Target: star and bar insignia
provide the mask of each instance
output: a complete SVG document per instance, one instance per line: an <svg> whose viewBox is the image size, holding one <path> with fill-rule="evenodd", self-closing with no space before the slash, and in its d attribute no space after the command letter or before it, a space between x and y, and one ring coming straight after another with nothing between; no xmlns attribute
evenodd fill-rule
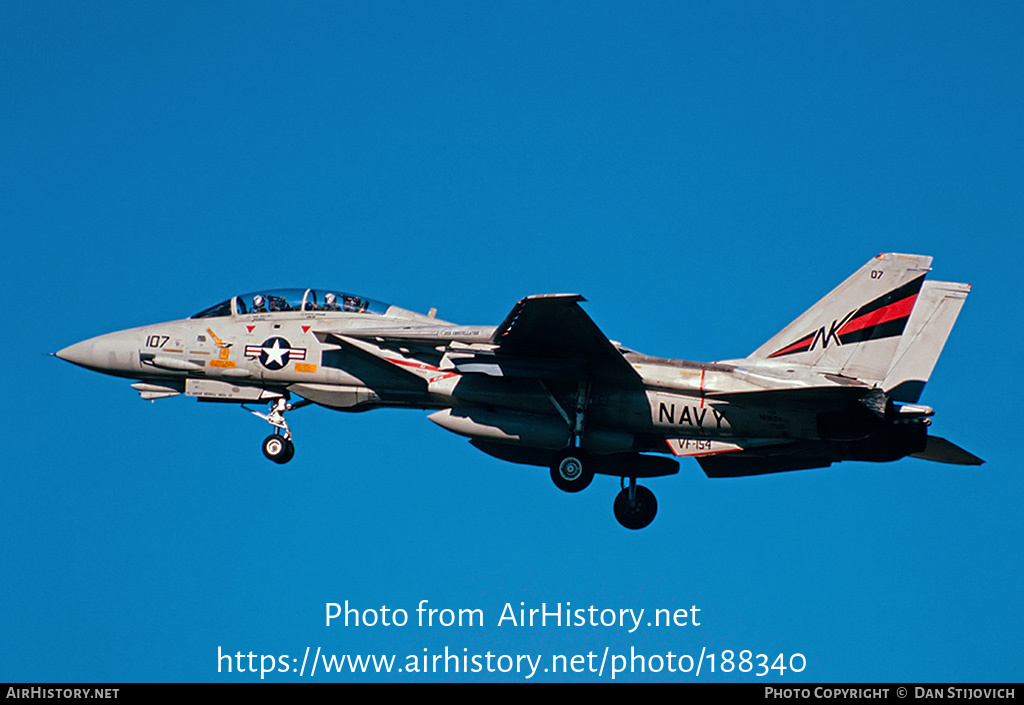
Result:
<svg viewBox="0 0 1024 705"><path fill-rule="evenodd" d="M291 361L300 361L305 360L307 349L292 347L287 339L280 337L273 337L266 340L260 345L251 345L245 347L245 356L252 358L258 358L263 366L269 370L278 370L283 368Z"/></svg>

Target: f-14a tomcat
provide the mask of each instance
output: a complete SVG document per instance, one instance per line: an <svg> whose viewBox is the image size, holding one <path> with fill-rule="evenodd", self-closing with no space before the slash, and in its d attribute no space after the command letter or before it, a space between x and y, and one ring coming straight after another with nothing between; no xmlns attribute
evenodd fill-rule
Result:
<svg viewBox="0 0 1024 705"><path fill-rule="evenodd" d="M875 257L788 326L745 358L704 364L642 355L606 338L580 306L581 295L533 295L519 301L499 326L463 326L335 289L266 290L232 297L185 319L102 335L61 349L56 356L85 368L129 379L144 400L185 394L203 401L267 404L266 413L250 409L274 428L263 444L263 455L277 463L287 463L295 452L286 412L311 403L351 413L389 406L433 410L428 418L441 427L466 438L481 451L506 461L549 468L554 485L569 493L587 488L595 474L619 476L621 489L614 502L615 517L625 528L640 529L651 523L658 507L653 493L636 480L678 473L677 457L694 457L709 478L735 477L825 467L840 460L893 461L907 456L971 466L983 461L946 440L927 434L933 410L918 401L971 286L926 280L932 257L889 253Z"/></svg>

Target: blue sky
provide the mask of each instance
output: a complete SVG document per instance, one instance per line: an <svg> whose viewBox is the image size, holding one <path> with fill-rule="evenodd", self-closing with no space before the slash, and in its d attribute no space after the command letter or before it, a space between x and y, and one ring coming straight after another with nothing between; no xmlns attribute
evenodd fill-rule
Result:
<svg viewBox="0 0 1024 705"><path fill-rule="evenodd" d="M1018 267L1021 259L1023 11L1016 3L216 3L7 3L0 11L0 272L8 290L5 450L0 477L0 681L251 681L260 675L218 672L217 652L302 657L307 646L329 654L458 655L691 654L735 651L806 656L803 673L660 673L622 673L616 680L873 681L1020 681L1021 481L1013 421L1021 395ZM934 255L934 278L975 285L921 402L936 407L933 430L989 461L977 470L906 460L734 480L708 480L692 460L676 476L647 482L659 499L659 516L646 531L626 532L611 516L618 480L601 476L579 496L559 492L542 469L502 464L409 410L347 415L311 407L290 416L299 449L289 466L275 467L259 454L265 425L237 408L177 399L143 403L125 381L86 372L45 354L96 334L186 316L236 293L264 287L335 286L463 323L495 325L527 293L578 292L606 335L649 354L705 361L745 356L872 256L886 250ZM700 627L498 627L504 606L616 609L700 608ZM408 610L405 628L324 626L325 602ZM481 609L484 627L415 627L420 599L436 608ZM317 675L314 680L525 680L512 673ZM537 673L531 680L611 680L604 675ZM311 679L273 672L267 681Z"/></svg>

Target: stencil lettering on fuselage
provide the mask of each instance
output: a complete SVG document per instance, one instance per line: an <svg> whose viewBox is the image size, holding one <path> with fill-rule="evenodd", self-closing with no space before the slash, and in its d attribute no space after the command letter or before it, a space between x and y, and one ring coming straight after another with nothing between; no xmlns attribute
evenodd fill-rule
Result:
<svg viewBox="0 0 1024 705"><path fill-rule="evenodd" d="M693 405L680 405L677 412L677 407L675 403L659 402L657 425L674 425L683 426L695 429L699 432L710 431L721 432L723 428L729 429L729 425L723 414L710 407L701 407Z"/></svg>

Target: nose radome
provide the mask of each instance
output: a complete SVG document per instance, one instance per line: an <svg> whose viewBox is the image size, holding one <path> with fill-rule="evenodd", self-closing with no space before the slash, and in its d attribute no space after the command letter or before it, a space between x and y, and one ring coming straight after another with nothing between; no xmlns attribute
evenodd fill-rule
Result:
<svg viewBox="0 0 1024 705"><path fill-rule="evenodd" d="M129 371L133 369L132 360L133 352L137 361L138 346L136 342L133 346L134 336L130 339L121 333L113 333L85 340L67 347L55 353L57 357L80 366L102 372L110 372Z"/></svg>
<svg viewBox="0 0 1024 705"><path fill-rule="evenodd" d="M92 358L95 339L90 339L73 344L58 351L54 354L61 359L83 367L95 367Z"/></svg>

